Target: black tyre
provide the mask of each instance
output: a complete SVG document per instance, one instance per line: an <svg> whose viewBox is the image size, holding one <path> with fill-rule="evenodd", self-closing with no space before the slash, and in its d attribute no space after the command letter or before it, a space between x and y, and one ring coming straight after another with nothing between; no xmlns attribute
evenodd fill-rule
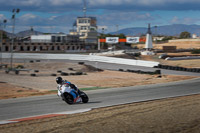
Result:
<svg viewBox="0 0 200 133"><path fill-rule="evenodd" d="M30 76L36 76L36 74L30 74Z"/></svg>
<svg viewBox="0 0 200 133"><path fill-rule="evenodd" d="M16 70L15 73L17 76L19 73L19 71Z"/></svg>
<svg viewBox="0 0 200 133"><path fill-rule="evenodd" d="M80 97L82 98L82 102L85 103L87 103L89 100L88 96L84 93L85 92L80 91Z"/></svg>
<svg viewBox="0 0 200 133"><path fill-rule="evenodd" d="M6 70L5 73L8 74L9 72L9 70Z"/></svg>
<svg viewBox="0 0 200 133"><path fill-rule="evenodd" d="M68 76L69 74L65 72L61 72L61 75L64 76Z"/></svg>
<svg viewBox="0 0 200 133"><path fill-rule="evenodd" d="M64 99L66 103L70 104L70 105L74 103L74 99L72 95L68 93L64 93Z"/></svg>

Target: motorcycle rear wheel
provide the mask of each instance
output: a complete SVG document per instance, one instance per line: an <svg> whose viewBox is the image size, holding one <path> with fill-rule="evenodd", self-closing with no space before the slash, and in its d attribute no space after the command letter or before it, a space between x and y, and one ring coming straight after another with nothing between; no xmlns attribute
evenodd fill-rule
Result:
<svg viewBox="0 0 200 133"><path fill-rule="evenodd" d="M70 105L74 103L74 99L72 95L68 93L64 93L64 99L66 103L70 104Z"/></svg>

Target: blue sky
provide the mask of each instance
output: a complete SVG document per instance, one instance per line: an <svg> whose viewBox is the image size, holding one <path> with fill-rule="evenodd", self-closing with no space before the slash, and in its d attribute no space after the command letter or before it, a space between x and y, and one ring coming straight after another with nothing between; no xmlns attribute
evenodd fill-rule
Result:
<svg viewBox="0 0 200 133"><path fill-rule="evenodd" d="M133 27L147 27L148 22L153 26L157 25L158 26L174 24L200 24L200 0L87 0L87 16L92 16L97 17L97 22L100 32L102 27L107 28L106 32L117 31L117 24L119 29ZM61 32L68 33L77 17L83 16L82 7L83 9L83 0L0 0L0 19L1 23L6 18L8 21L6 29L7 31L11 31L12 27L11 19L12 13L12 9L21 9L20 13L16 15L16 32L27 30L32 26L35 30L45 32Z"/></svg>

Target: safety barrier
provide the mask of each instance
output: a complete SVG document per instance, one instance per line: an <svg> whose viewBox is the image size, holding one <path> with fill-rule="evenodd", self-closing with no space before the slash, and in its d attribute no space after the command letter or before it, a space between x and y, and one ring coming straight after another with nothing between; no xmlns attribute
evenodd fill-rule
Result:
<svg viewBox="0 0 200 133"><path fill-rule="evenodd" d="M158 66L159 62L147 61L140 60L128 59L118 58L112 57L98 56L92 55L88 55L70 54L48 54L40 53L42 54L32 53L15 53L13 56L13 58L18 59L66 59L71 60L88 61L102 62L109 63L121 64L128 65L133 65L140 66L151 67ZM10 54L8 53L3 53L3 58L10 58Z"/></svg>
<svg viewBox="0 0 200 133"><path fill-rule="evenodd" d="M190 72L200 73L200 68L188 68L175 66L165 65L158 64L160 65L153 67L155 68L159 68L171 70L181 71L185 71Z"/></svg>
<svg viewBox="0 0 200 133"><path fill-rule="evenodd" d="M129 72L134 73L143 74L156 75L161 75L161 70L149 71L136 70L132 70L128 69L127 70L119 69L119 71L125 72Z"/></svg>

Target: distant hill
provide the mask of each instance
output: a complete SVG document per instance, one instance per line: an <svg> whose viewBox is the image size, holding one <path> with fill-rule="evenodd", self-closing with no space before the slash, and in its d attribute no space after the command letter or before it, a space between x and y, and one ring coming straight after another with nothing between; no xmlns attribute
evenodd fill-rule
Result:
<svg viewBox="0 0 200 133"><path fill-rule="evenodd" d="M192 33L190 34L195 34L200 35L200 25L193 25L177 24L173 24L173 25L157 26L157 28L153 27L151 27L152 34L161 35L173 36L177 36L181 34L179 33L186 31ZM146 28L144 27L137 27L133 28L130 28L122 29L118 31L118 35L120 33L122 33L126 35L136 36L140 36L142 34L146 34L147 30L147 26ZM112 34L116 34L116 32L111 32L113 33L109 33Z"/></svg>
<svg viewBox="0 0 200 133"><path fill-rule="evenodd" d="M12 38L14 36L15 38L16 35L5 31L6 35L10 38Z"/></svg>
<svg viewBox="0 0 200 133"><path fill-rule="evenodd" d="M176 24L172 24L174 25L157 26L157 28L154 26L151 27L152 34L160 35L173 36L179 36L181 32L182 32L186 31L191 33L192 34L198 34L196 35L200 36L200 25L194 25ZM139 36L143 34L146 34L147 30L147 27L134 27L132 28L128 28L122 29L117 32L112 32L109 34L118 34L122 33L126 35L135 36ZM15 36L20 37L24 37L32 35L37 35L42 34L44 33L37 31L33 30L29 29L31 30L22 31L18 33L15 34ZM11 37L14 35L11 33L7 33L8 36Z"/></svg>
<svg viewBox="0 0 200 133"><path fill-rule="evenodd" d="M32 35L36 35L43 34L42 32L31 30L25 30L27 31L22 31L13 35L12 33L6 32L7 36L10 38L14 37L12 36L19 37L24 37Z"/></svg>
<svg viewBox="0 0 200 133"><path fill-rule="evenodd" d="M16 34L17 37L24 37L32 35L37 35L44 34L42 32L31 30L25 30L27 31L22 31Z"/></svg>

